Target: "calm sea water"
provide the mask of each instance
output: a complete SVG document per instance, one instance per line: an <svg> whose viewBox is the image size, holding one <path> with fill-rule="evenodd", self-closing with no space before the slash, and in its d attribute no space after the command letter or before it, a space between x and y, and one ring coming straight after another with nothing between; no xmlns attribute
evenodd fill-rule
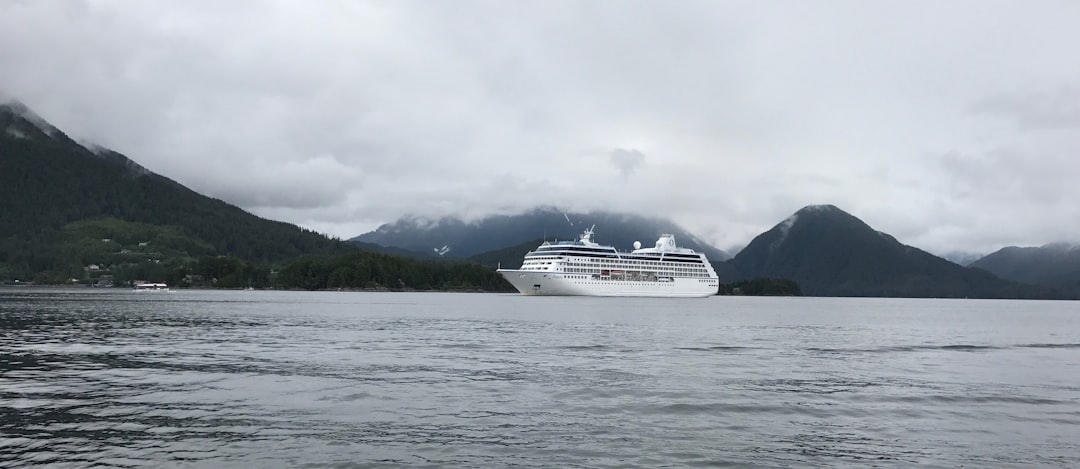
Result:
<svg viewBox="0 0 1080 469"><path fill-rule="evenodd" d="M52 466L361 467L387 465L478 467L843 466L1080 466L1080 302L791 298L630 299L540 298L490 294L181 291L166 294L92 290L35 290L0 288L0 467Z"/></svg>

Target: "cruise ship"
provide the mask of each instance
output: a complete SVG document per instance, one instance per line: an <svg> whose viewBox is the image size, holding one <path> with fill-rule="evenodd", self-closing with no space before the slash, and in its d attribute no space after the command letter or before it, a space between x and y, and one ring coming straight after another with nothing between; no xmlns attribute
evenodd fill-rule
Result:
<svg viewBox="0 0 1080 469"><path fill-rule="evenodd" d="M525 256L522 266L518 269L497 269L522 295L640 296L647 297L705 297L717 294L719 283L718 277L705 255L690 249L677 247L673 234L662 234L653 247L641 248L641 242L635 242L633 252L620 252L611 246L601 245L593 241L593 227L589 227L577 241L545 242Z"/></svg>

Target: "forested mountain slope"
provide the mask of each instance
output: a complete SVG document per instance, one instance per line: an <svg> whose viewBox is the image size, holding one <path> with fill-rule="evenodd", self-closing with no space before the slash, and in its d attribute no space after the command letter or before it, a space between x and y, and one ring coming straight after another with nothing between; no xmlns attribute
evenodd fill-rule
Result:
<svg viewBox="0 0 1080 469"><path fill-rule="evenodd" d="M109 260L95 254L166 254L162 251L181 249L190 258L202 255L228 255L252 262L280 262L305 254L350 252L354 249L341 242L291 224L263 219L218 199L203 196L163 176L150 172L118 152L82 146L18 102L0 104L0 279L29 278L45 270L76 278L83 274L86 265ZM101 249L87 245L95 240ZM130 245L119 245L122 239Z"/></svg>

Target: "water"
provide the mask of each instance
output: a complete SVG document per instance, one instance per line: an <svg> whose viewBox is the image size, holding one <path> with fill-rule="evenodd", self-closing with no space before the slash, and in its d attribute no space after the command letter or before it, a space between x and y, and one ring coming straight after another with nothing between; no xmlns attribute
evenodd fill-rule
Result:
<svg viewBox="0 0 1080 469"><path fill-rule="evenodd" d="M1080 302L784 298L637 299L539 298L490 294L184 291L162 294L90 290L36 290L0 288L0 467L51 466L341 467L400 466L508 467L811 466L1080 466Z"/></svg>

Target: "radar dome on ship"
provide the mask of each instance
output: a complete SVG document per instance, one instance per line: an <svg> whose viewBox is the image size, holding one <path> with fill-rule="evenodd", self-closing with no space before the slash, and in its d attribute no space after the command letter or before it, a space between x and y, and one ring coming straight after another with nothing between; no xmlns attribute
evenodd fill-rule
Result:
<svg viewBox="0 0 1080 469"><path fill-rule="evenodd" d="M641 247L641 242L639 241L634 241L633 246L635 250L640 249Z"/></svg>

